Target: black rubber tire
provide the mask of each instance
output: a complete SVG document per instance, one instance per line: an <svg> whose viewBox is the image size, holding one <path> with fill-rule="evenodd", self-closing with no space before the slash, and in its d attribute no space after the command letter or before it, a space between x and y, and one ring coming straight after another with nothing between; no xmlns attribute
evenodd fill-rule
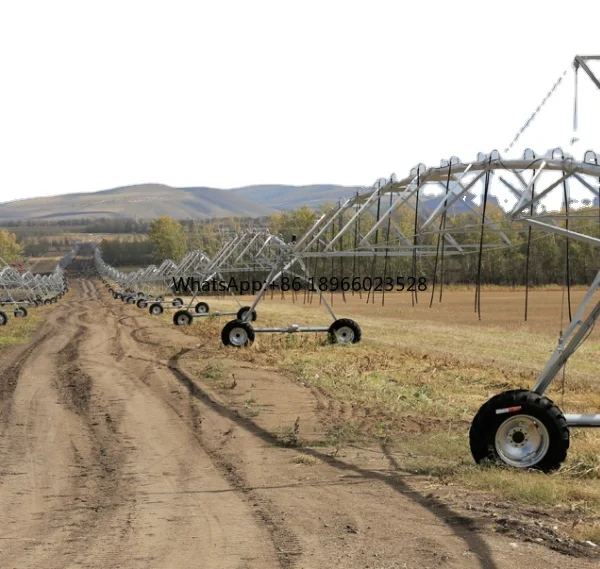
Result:
<svg viewBox="0 0 600 569"><path fill-rule="evenodd" d="M152 315L158 315L163 314L164 310L161 304L157 303L154 303L150 305L149 309L149 313Z"/></svg>
<svg viewBox="0 0 600 569"><path fill-rule="evenodd" d="M52 303L56 303L58 300L56 296L50 298L51 302Z"/></svg>
<svg viewBox="0 0 600 569"><path fill-rule="evenodd" d="M141 298L137 300L136 304L138 308L146 308L148 304L147 300L143 298Z"/></svg>
<svg viewBox="0 0 600 569"><path fill-rule="evenodd" d="M130 296L128 298L127 296L126 303L129 304L135 304L136 301L135 298L136 297Z"/></svg>
<svg viewBox="0 0 600 569"><path fill-rule="evenodd" d="M0 312L0 326L3 326L7 324L8 320L7 314L1 311Z"/></svg>
<svg viewBox="0 0 600 569"><path fill-rule="evenodd" d="M123 298L121 297L124 296L120 293L119 292L115 293L115 299L119 300Z"/></svg>
<svg viewBox="0 0 600 569"><path fill-rule="evenodd" d="M173 299L172 304L173 307L182 307L184 304L183 299L182 299L178 297Z"/></svg>
<svg viewBox="0 0 600 569"><path fill-rule="evenodd" d="M197 314L201 314L208 313L209 311L209 305L205 302L198 302L195 307L195 311Z"/></svg>
<svg viewBox="0 0 600 569"><path fill-rule="evenodd" d="M174 325L178 326L182 326L191 325L193 320L192 314L187 310L180 310L175 313L173 317L173 321Z"/></svg>
<svg viewBox="0 0 600 569"><path fill-rule="evenodd" d="M250 306L246 306L240 308L237 313L237 319L239 320L243 320L243 316L250 310ZM252 310L252 313L250 321L252 321L252 322L257 320L257 314L255 310Z"/></svg>
<svg viewBox="0 0 600 569"><path fill-rule="evenodd" d="M360 342L362 335L361 327L354 321L350 319L338 319L332 323L328 331L328 338L330 343L334 344L338 343L343 344L350 343L354 344ZM338 337L338 332L345 327L350 333L348 334L342 333L342 335Z"/></svg>
<svg viewBox="0 0 600 569"><path fill-rule="evenodd" d="M232 346L240 348L250 346L254 342L255 336L254 330L250 324L238 319L228 322L223 328L221 334L222 343L226 346ZM236 335L235 330L240 329L244 331L246 338L244 342L242 335Z"/></svg>
<svg viewBox="0 0 600 569"><path fill-rule="evenodd" d="M20 318L22 318L27 317L28 313L26 308L24 307L19 307L15 309L14 316Z"/></svg>
<svg viewBox="0 0 600 569"><path fill-rule="evenodd" d="M538 420L546 428L549 438L549 445L545 454L534 464L526 467L545 472L550 472L559 468L566 458L570 442L569 430L565 417L559 408L548 398L531 391L521 389L503 392L491 398L479 409L472 422L469 435L471 453L477 463L490 462L505 464L517 468L513 465L509 465L499 456L495 443L496 432L507 419L521 415L528 415ZM495 411L517 408L513 411L499 414Z"/></svg>
<svg viewBox="0 0 600 569"><path fill-rule="evenodd" d="M51 300L49 298L45 298L47 299L44 299L43 304L45 305L49 305L51 304Z"/></svg>

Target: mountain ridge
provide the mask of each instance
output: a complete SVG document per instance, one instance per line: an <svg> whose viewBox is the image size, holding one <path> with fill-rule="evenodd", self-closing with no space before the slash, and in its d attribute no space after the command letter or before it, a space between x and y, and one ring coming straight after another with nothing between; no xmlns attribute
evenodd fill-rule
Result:
<svg viewBox="0 0 600 569"><path fill-rule="evenodd" d="M252 185L229 189L220 189L201 186L177 187L156 183L143 183L90 192L82 192L33 198L26 198L0 203L0 221L14 221L25 219L42 219L46 220L72 218L137 218L150 219L164 214L177 219L205 219L221 217L264 217L286 209L293 209L307 203L314 205L330 201L336 201L345 193L347 197L355 192L357 187L338 186L331 184L319 184L308 186L279 185L275 184Z"/></svg>
<svg viewBox="0 0 600 569"><path fill-rule="evenodd" d="M263 217L304 206L315 207L324 203L336 203L351 197L365 188L360 186L346 186L331 184L318 184L297 186L272 184L252 185L229 189L220 189L201 186L193 187L176 187L154 183L144 183L96 191L35 198L28 198L0 203L0 221L41 220L45 221L87 218L106 218L151 219L165 214L176 219L194 219L198 220L223 217ZM472 201L472 195L457 203L452 209L465 212L468 208L466 201ZM442 197L428 197L425 201L433 208ZM495 197L490 196L490 200L499 204Z"/></svg>

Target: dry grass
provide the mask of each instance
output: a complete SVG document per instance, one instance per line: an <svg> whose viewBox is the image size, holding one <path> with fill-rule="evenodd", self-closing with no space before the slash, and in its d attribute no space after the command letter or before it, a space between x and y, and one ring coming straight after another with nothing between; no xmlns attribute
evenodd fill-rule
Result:
<svg viewBox="0 0 600 569"><path fill-rule="evenodd" d="M27 307L28 315L26 318L14 318L13 313L7 312L9 320L5 326L0 327L0 354L5 349L10 346L26 343L30 340L37 327L47 316L54 309L55 305L48 305L35 308Z"/></svg>
<svg viewBox="0 0 600 569"><path fill-rule="evenodd" d="M342 417L331 417L330 443L339 446L361 435L375 438L389 450L398 469L438 478L441 483L454 482L470 489L517 502L577 513L589 520L575 529L588 540L600 535L600 528L590 521L600 517L600 433L594 430L573 430L569 458L560 472L550 475L474 465L468 446L468 427L478 408L492 395L511 388L531 388L557 342L561 321L561 291L544 290L530 293L529 322L523 322L523 293L488 290L482 299L483 318L479 322L473 310L473 295L467 291L448 292L443 303L428 307L430 297L422 295L417 306L412 306L410 295L387 297L385 307L355 298L342 305L339 298L333 300L337 317L351 317L361 324L364 341L354 346L328 345L325 334L258 334L252 349L235 351L235 358L262 367L289 372L325 396L345 404L351 411ZM547 394L568 412L590 412L600 410L600 396L597 355L600 345L598 335L593 333L568 363L564 396L559 378ZM289 294L285 302L276 297L258 304L259 319L254 327L293 324L329 324L332 320L319 304L292 303ZM206 318L185 329L186 333L218 341L221 328L230 317ZM213 309L236 309L231 300L206 299ZM584 291L574 291L572 300L573 314ZM564 309L563 329L568 325L568 312Z"/></svg>

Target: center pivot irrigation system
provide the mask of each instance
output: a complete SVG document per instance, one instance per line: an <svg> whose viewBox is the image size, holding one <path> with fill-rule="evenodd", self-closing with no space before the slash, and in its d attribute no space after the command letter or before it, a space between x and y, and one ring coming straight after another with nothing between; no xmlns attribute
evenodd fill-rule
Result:
<svg viewBox="0 0 600 569"><path fill-rule="evenodd" d="M501 188L509 191L514 203L505 213L502 223L521 229L532 239L532 231L563 236L567 247L572 240L599 247L600 214L585 215L585 208L573 214L571 193L577 190L596 200L600 199L600 156L589 150L581 162L557 148L539 157L527 149L521 159L503 159L497 151L487 154L480 153L473 162L463 163L457 158L442 162L439 167L416 166L405 179L380 179L370 191L355 196L324 214L303 236L288 243L266 232L248 231L234 237L211 260L197 251L187 257L203 260L204 265L195 274L202 283L215 276L250 274L264 278L264 284L252 303L223 328L222 343L239 347L251 343L255 332L309 331L327 331L341 343L354 343L360 339L360 328L351 320L336 320L324 294L320 295L335 321L330 327L255 328L249 322L256 319L255 308L272 283L286 274L305 282L317 272L310 267L318 262L325 268L333 260L341 264L345 259L348 272L352 273L352 264L363 256L384 268L395 258L406 258L415 263L426 256L435 258L434 287L442 256L476 255L478 269L478 285L485 248L508 249L512 244L499 222L490 220L487 211L488 199ZM600 300L589 308L600 285L600 271L572 317L557 346L532 390L513 390L498 394L482 406L474 418L470 432L470 447L475 460L498 459L513 467L532 467L547 471L557 468L565 460L569 443L569 427L600 427L600 414L565 414L544 394L568 360L590 333L600 313ZM457 202L471 203L478 222L448 229L448 218ZM118 275L102 261L99 249L96 253L96 265L102 276L113 278L126 287L148 276L148 270L135 273L137 277ZM413 232L406 233L397 222L396 214L403 208L414 214ZM195 293L187 309L178 311L175 324L188 324L194 316L189 309L197 299ZM569 229L568 220L575 218L588 220L587 231ZM190 275L181 264L177 270L157 271L161 275ZM484 243L483 234L490 231L498 237L493 243ZM439 198L434 208L423 196ZM199 312L196 304L196 314L209 314L208 305ZM476 198L473 202L463 201L469 193ZM552 211L552 205L559 203L559 211Z"/></svg>
<svg viewBox="0 0 600 569"><path fill-rule="evenodd" d="M96 265L107 286L110 278L126 291L158 280L165 289L173 277L194 276L201 283L235 274L260 278L263 285L250 306L239 308L236 319L227 323L222 330L222 343L238 347L251 344L256 332L326 331L338 343L355 343L360 340L360 328L353 320L336 318L323 293L318 294L334 320L333 325L320 327L256 328L249 323L256 320L256 307L272 283L286 275L305 283L317 272L311 265L345 261L351 275L355 261L365 256L374 262L381 259L384 272L395 257L406 257L416 264L424 257L435 257L434 287L444 256L477 254L478 285L485 248L510 248L512 244L500 225L488 218L486 210L489 198L499 186L510 191L514 204L502 220L526 229L530 241L533 231L565 236L567 247L571 239L599 247L600 216L589 217L589 232L576 232L568 228L572 190L576 187L599 200L600 176L599 156L589 150L580 162L557 148L539 157L527 149L521 159L503 159L497 151L487 154L480 153L475 161L465 164L457 158L442 162L439 167L416 166L405 179L380 179L370 191L357 195L320 217L303 236L288 243L265 231L246 231L228 241L212 259L197 251L191 253L178 265L171 261L133 273L119 273L102 261L100 250L96 250ZM600 301L589 311L591 301L600 284L599 271L532 390L512 390L496 396L482 406L474 419L470 433L471 451L477 462L493 457L515 467L534 467L544 470L556 469L565 459L569 443L569 427L600 427L600 414L565 414L543 394L590 332L600 313ZM470 203L479 222L447 229L448 216L457 202ZM197 297L195 292L187 308L175 313L174 322L179 325L188 324L196 317L210 314L207 303L195 303L195 315L190 310ZM402 207L415 214L412 233L404 233L394 217ZM496 243L483 243L484 231L497 234ZM422 196L438 197L437 206L430 210ZM552 213L548 208L558 201L563 210ZM475 203L462 201L469 193L476 198ZM121 297L129 302L137 296L122 293ZM142 293L137 293L139 299L148 300ZM477 308L482 297L477 294Z"/></svg>
<svg viewBox="0 0 600 569"><path fill-rule="evenodd" d="M8 325L8 313L12 313L15 318L28 316L28 308L55 303L62 298L68 290L67 280L64 274L64 269L70 265L76 254L76 247L58 262L53 272L45 275L33 273L29 270L25 271L20 267L8 264L0 257L0 326Z"/></svg>
<svg viewBox="0 0 600 569"><path fill-rule="evenodd" d="M249 323L257 320L257 305L273 282L282 278L299 278L306 284L309 278L301 259L294 255L295 240L288 244L280 237L262 229L244 231L227 239L212 258L200 251L191 251L179 264L167 259L160 267L153 266L130 273L122 273L103 261L100 248L96 248L94 260L98 272L114 298L144 308L151 302L149 312L155 315L163 313L163 305L179 309L173 316L173 323L178 326L191 324L194 319L210 316L235 316L234 320L228 321L222 329L221 338L224 345L238 347L252 345L256 333L327 332L331 343L355 343L360 340L361 332L357 323L347 318L338 319L321 291L317 291L320 302L326 308L333 320L332 324L320 326L303 326L296 324L279 327L256 327ZM215 282L226 285L233 280L253 287L238 292L254 294L258 292L250 306L243 306L232 289L226 286L226 292L238 306L234 311L211 311L207 302L197 300L205 287ZM183 299L179 296L165 302L164 295L172 296L177 281L184 287L192 290L193 294L185 307ZM149 284L157 285L162 294L157 297L151 295ZM290 268L297 262L305 269L301 275L294 272ZM193 286L187 286L188 279L193 279Z"/></svg>
<svg viewBox="0 0 600 569"><path fill-rule="evenodd" d="M600 201L600 156L591 151L586 152L583 161L576 160L557 148L538 158L528 149L521 159L502 159L498 152L479 154L476 161L466 164L457 159L442 162L440 167L417 166L406 179L397 181L393 178L368 194L357 197L323 218L301 241L305 242L321 232L347 211L350 218L319 255L337 256L333 246L357 224L370 205L377 204L377 221L363 237L356 240L357 248L351 253L389 257L394 255L435 256L437 270L441 245L446 247L446 255L469 254L469 246L478 254L477 283L479 287L484 247L484 231L494 231L498 236L494 248L509 248L512 244L500 227L486 217L486 207L497 186L509 189L514 202L502 221L528 228L528 250L532 230L566 237L567 254L571 239L599 248L600 216L577 213L577 220L588 218L587 232L569 230L568 220L573 217L571 192L576 189ZM511 390L495 396L482 406L474 418L470 432L470 447L475 460L498 459L514 467L533 467L547 471L557 468L565 460L569 444L569 427L600 427L600 414L565 414L543 394L572 355L589 335L600 313L600 300L589 308L600 285L600 272L598 272L532 390ZM467 196L467 192L474 193L480 201L480 226L464 225L450 233L446 227L447 216L452 206ZM393 233L389 231L394 210L408 205L415 211L415 231L413 235L402 235L398 228ZM419 194L427 194L429 190L442 198L432 212L425 212L419 206ZM464 237L475 232L480 236L479 243L471 244ZM438 244L419 244L434 234ZM562 204L561 212L550 212L551 205ZM378 241L377 232L385 227L385 239ZM478 288L476 303L478 310L481 296Z"/></svg>
<svg viewBox="0 0 600 569"><path fill-rule="evenodd" d="M569 304L569 325L559 335L559 342L531 390L510 390L494 396L481 407L471 423L470 446L475 462L498 461L513 467L553 471L565 460L570 442L569 427L600 427L600 413L566 414L544 394L570 358L590 334L600 313L600 301L594 298L600 286L600 270L573 315L571 311L569 247L572 240L597 249L600 245L600 212L573 211L574 195L587 196L579 202L600 204L600 155L588 150L580 161L558 147L540 156L527 148L521 158L503 158L498 151L478 154L476 160L466 163L455 157L442 161L438 167L415 166L406 178L379 179L373 187L341 202L322 215L303 235L288 242L265 231L245 231L226 242L212 260L200 252L192 252L181 264L170 262L126 275L103 263L99 249L96 253L96 266L106 285L115 292L109 280L131 295L135 286L155 279L167 286L166 276L197 277L200 283L230 275L251 275L261 278L262 285L250 306L240 307L235 319L227 323L222 330L223 344L238 347L251 345L256 332L327 331L332 342L351 344L361 340L361 328L351 319L337 319L321 288L313 289L317 275L336 275L342 281L364 274L366 266L384 282L400 267L411 267L416 278L426 260L433 269L430 307L437 283L441 288L449 257L471 255L476 264L476 291L474 311L480 316L482 272L487 251L513 248L508 229L526 234L526 287L532 240L550 236L562 238L565 244L565 283ZM293 283L292 294L303 292L305 299L315 292L335 322L329 326L264 328L254 327L257 306L276 282L280 291L285 278ZM179 297L169 303L179 309L173 318L176 325L188 325L197 317L210 314L207 303L197 302L197 291L185 309ZM583 69L599 89L600 84L586 63L600 56L576 56L574 70ZM490 196L505 195L502 217L490 212ZM507 152L535 117L560 80L507 148ZM150 298L148 291L125 297L147 303ZM471 216L460 218L454 215L458 207L470 210ZM577 90L575 94L574 131L577 126ZM413 287L413 303L418 302L419 286ZM369 289L367 302L374 301L374 293ZM576 217L577 231L568 222ZM384 304L386 287L382 289L381 300ZM343 300L349 289L341 288Z"/></svg>

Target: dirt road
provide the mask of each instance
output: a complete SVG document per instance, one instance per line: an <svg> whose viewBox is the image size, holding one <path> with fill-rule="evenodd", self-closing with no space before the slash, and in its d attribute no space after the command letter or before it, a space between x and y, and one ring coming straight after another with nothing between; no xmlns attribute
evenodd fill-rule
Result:
<svg viewBox="0 0 600 569"><path fill-rule="evenodd" d="M411 484L410 476L400 473L391 457L372 453L353 460L318 449L292 449L276 445L275 428L298 417L301 435L318 431L317 402L309 390L281 376L236 364L235 354L219 347L218 338L207 338L203 345L175 328L166 329L139 309L114 301L96 279L73 279L71 293L56 306L31 343L4 353L0 361L0 569L127 568L188 569L269 568L328 569L333 567L382 569L413 568L582 568L598 566L592 559L568 557L538 544L498 535L483 518L468 518ZM252 385L264 411L255 417L245 416L204 382L194 379L194 365L214 355L230 358L239 387Z"/></svg>

